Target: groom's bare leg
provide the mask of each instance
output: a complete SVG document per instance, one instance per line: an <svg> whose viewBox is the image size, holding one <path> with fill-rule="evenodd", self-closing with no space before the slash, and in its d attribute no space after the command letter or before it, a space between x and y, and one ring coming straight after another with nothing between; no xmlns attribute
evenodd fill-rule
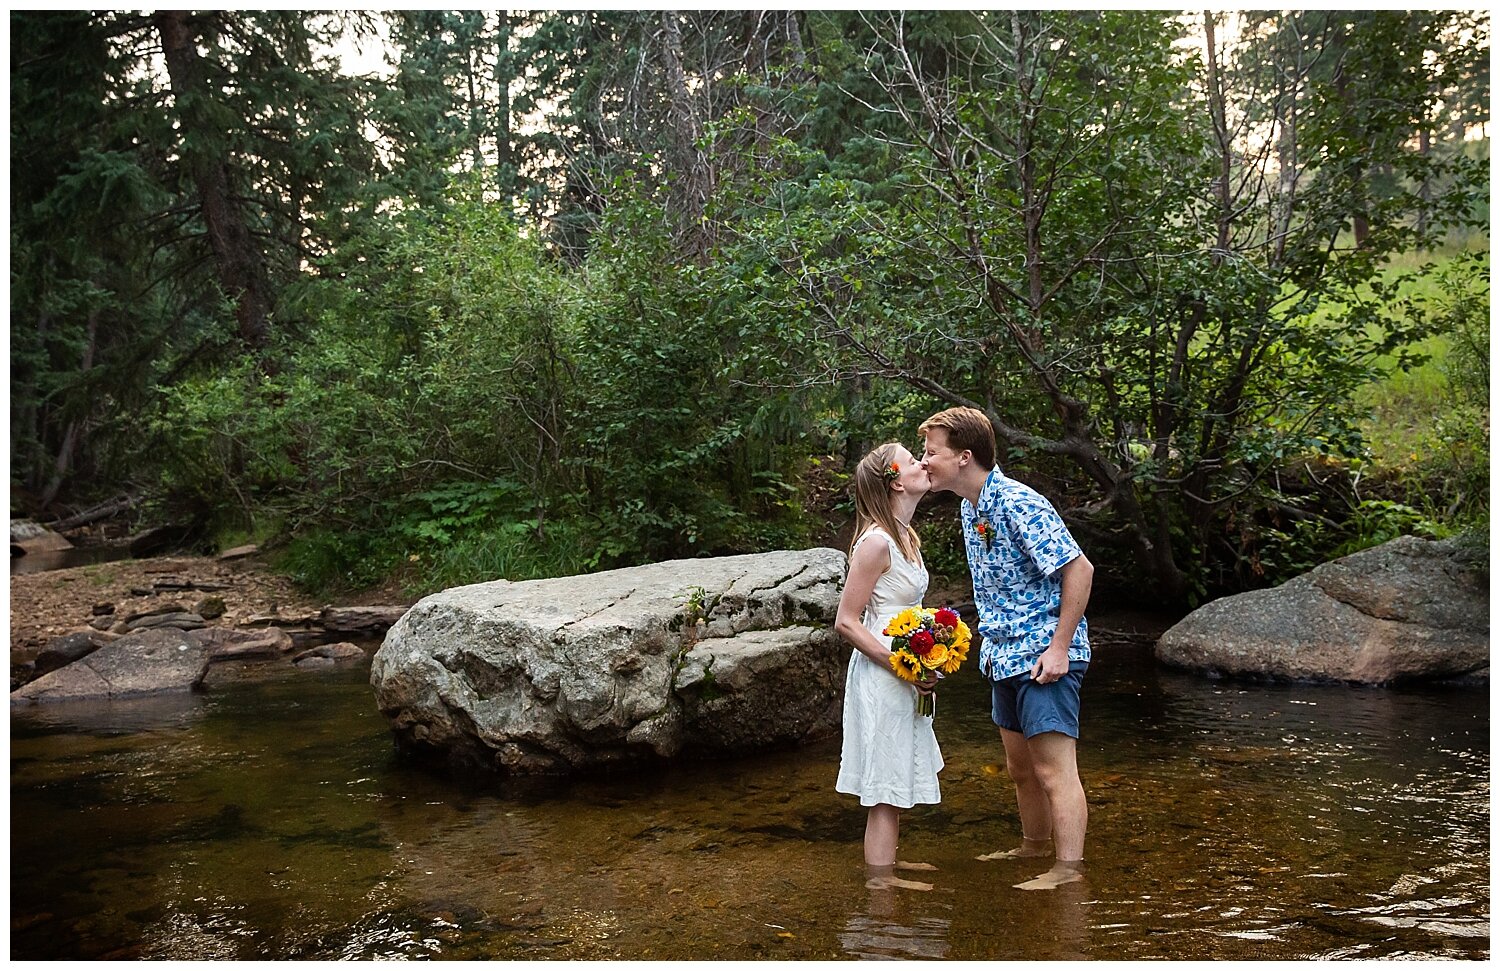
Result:
<svg viewBox="0 0 1500 971"><path fill-rule="evenodd" d="M1052 869L1031 881L1018 885L1021 889L1047 889L1083 879L1083 855L1088 816L1086 798L1078 775L1076 763L1076 739L1059 732L1044 732L1027 740L1035 776L1044 790L1052 810L1052 831L1056 847L1056 861Z"/></svg>
<svg viewBox="0 0 1500 971"><path fill-rule="evenodd" d="M1057 858L1062 861L1078 861L1083 859L1088 812L1086 798L1076 766L1076 739L1061 732L1043 732L1025 741L1031 758L1035 776L1044 792L1051 811L1051 834L1056 845Z"/></svg>
<svg viewBox="0 0 1500 971"><path fill-rule="evenodd" d="M1083 860L1068 862L1058 860L1049 871L1022 883L1015 885L1016 888L1026 890L1051 890L1066 884L1082 881L1085 873Z"/></svg>
<svg viewBox="0 0 1500 971"><path fill-rule="evenodd" d="M1015 786L1018 808L1022 824L1022 838L1019 847L987 853L976 858L982 861L1005 859L1048 857L1052 855L1053 811L1047 792L1038 775L1030 746L1026 738L1020 733L1001 728L1000 733L1006 756L1006 769Z"/></svg>
<svg viewBox="0 0 1500 971"><path fill-rule="evenodd" d="M1010 849L1000 850L978 856L975 860L984 861L990 861L1012 859L1041 858L1051 858L1054 854L1053 844L1051 839L1035 840L1022 836L1020 846Z"/></svg>

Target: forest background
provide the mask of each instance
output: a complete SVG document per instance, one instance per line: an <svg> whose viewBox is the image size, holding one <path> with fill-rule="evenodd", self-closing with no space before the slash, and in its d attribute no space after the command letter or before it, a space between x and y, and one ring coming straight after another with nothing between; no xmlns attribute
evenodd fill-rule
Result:
<svg viewBox="0 0 1500 971"><path fill-rule="evenodd" d="M895 438L919 452L916 425L950 404L982 407L996 424L1004 469L1051 497L1101 570L1105 593L1177 610L1220 594L1280 582L1317 563L1407 532L1488 544L1489 46L1487 14L1459 11L1169 13L1058 10L1035 12L562 11L558 12L11 12L11 514L47 519L120 498L140 523L181 523L186 541L209 550L256 540L311 591L402 583L412 595L459 583L568 574L654 560L847 542L850 471L869 446ZM919 524L934 574L966 577L951 496L925 503ZM384 70L350 74L337 50L384 50Z"/></svg>

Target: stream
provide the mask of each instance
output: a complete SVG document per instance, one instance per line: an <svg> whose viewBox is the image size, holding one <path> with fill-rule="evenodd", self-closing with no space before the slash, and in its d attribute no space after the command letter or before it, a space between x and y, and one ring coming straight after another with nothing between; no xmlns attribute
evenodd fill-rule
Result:
<svg viewBox="0 0 1500 971"><path fill-rule="evenodd" d="M942 804L903 813L901 858L934 863L931 892L865 890L860 848L865 812L834 791L839 739L738 760L670 765L610 776L513 782L445 779L398 759L367 682L369 665L315 674L301 671L217 684L206 692L128 702L13 709L11 719L11 959L313 959L1175 959L1489 958L1489 702L1487 690L1224 683L1157 667L1148 648L1099 633L1084 693L1080 768L1090 802L1087 880L1047 893L1012 888L1045 868L1029 861L976 862L973 856L1014 843L1020 828L982 681L971 665L943 686L935 727L946 758Z"/></svg>

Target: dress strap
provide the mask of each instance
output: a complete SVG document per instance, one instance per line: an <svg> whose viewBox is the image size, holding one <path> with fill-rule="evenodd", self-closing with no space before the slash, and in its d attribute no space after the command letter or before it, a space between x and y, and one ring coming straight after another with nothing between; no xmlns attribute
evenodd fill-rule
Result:
<svg viewBox="0 0 1500 971"><path fill-rule="evenodd" d="M857 539L851 548L851 554L862 543L868 538L873 535L878 535L884 538L889 546L895 547L894 541L884 529L878 525L872 525Z"/></svg>

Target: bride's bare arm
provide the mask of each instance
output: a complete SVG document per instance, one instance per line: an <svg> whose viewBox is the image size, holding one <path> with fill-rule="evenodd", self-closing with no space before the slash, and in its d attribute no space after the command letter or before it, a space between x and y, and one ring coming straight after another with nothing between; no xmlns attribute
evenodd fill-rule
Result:
<svg viewBox="0 0 1500 971"><path fill-rule="evenodd" d="M855 547L839 603L835 625L838 632L845 640L876 664L889 668L891 653L889 648L863 625L863 615L879 578L890 566L890 554L887 542L868 540Z"/></svg>

